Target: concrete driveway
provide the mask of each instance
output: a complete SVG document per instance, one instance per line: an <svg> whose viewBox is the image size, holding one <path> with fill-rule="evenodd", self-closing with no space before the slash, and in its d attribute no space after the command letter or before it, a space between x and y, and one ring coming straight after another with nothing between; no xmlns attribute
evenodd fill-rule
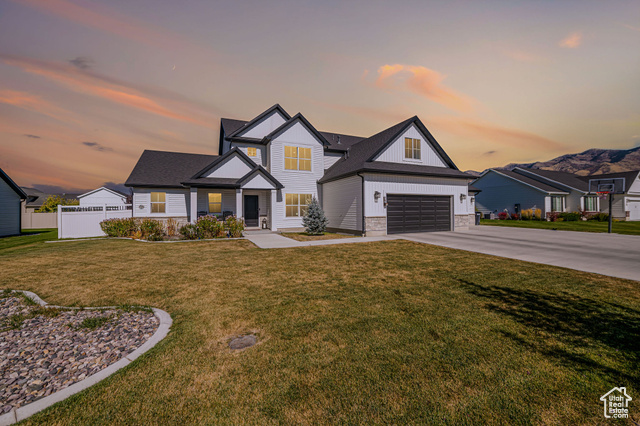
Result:
<svg viewBox="0 0 640 426"><path fill-rule="evenodd" d="M640 281L640 236L598 233L576 232L485 226L478 226L468 231L402 234L400 237L419 242L544 264L558 266L616 277Z"/></svg>

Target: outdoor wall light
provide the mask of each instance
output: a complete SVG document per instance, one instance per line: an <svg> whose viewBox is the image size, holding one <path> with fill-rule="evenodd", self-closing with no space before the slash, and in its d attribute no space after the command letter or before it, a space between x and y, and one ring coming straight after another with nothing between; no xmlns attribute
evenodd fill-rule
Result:
<svg viewBox="0 0 640 426"><path fill-rule="evenodd" d="M379 199L381 195L382 194L378 191L375 191L374 194L374 200L377 202Z"/></svg>
<svg viewBox="0 0 640 426"><path fill-rule="evenodd" d="M460 202L462 202L467 198L466 194L460 194Z"/></svg>

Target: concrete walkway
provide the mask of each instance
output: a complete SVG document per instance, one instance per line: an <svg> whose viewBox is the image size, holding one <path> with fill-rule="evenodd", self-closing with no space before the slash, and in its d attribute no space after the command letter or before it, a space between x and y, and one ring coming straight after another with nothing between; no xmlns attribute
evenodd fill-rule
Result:
<svg viewBox="0 0 640 426"><path fill-rule="evenodd" d="M394 236L370 237L358 237L327 240L309 241L303 242L294 240L283 236L277 233L245 233L246 238L260 248L264 249L281 248L290 248L323 245L346 244L383 241L397 239L400 237Z"/></svg>
<svg viewBox="0 0 640 426"><path fill-rule="evenodd" d="M479 226L467 231L403 234L404 238L413 241L509 258L562 267L616 277L640 281L640 236L598 233L559 231L537 229Z"/></svg>

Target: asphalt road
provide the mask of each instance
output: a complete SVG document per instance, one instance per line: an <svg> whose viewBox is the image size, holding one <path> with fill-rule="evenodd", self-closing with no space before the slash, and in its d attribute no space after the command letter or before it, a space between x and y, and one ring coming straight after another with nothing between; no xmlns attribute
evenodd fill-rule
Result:
<svg viewBox="0 0 640 426"><path fill-rule="evenodd" d="M402 234L397 236L419 242L487 254L533 262L640 281L640 236L599 233L576 232L485 226L477 226L468 231Z"/></svg>

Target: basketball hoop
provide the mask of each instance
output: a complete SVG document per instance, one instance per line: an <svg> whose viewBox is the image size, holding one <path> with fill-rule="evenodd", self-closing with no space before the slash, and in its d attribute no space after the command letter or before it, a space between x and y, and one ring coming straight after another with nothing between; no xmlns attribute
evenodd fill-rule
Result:
<svg viewBox="0 0 640 426"><path fill-rule="evenodd" d="M597 196L601 199L606 199L609 193L608 191L599 191L601 192L597 192Z"/></svg>

